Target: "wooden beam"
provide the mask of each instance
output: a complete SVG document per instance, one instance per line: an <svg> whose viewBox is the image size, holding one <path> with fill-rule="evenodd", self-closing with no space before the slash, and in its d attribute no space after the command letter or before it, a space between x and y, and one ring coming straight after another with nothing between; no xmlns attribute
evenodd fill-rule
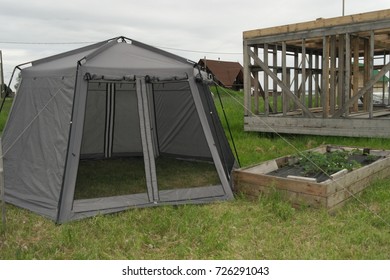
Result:
<svg viewBox="0 0 390 280"><path fill-rule="evenodd" d="M345 84L344 86L345 70L345 36L347 35L341 34L338 38L338 63L337 84L337 102L338 108L340 108L344 102L344 98L345 92L344 93Z"/></svg>
<svg viewBox="0 0 390 280"><path fill-rule="evenodd" d="M323 38L323 47L322 68L322 88L321 101L323 109L323 118L327 118L329 114L329 37L325 36Z"/></svg>
<svg viewBox="0 0 390 280"><path fill-rule="evenodd" d="M299 98L300 98L299 87L299 78L298 80L299 71L297 70L301 70L299 68L299 64L298 60L299 54L298 50L295 50L294 55L294 94ZM294 110L298 109L297 108L297 106L295 103L293 109Z"/></svg>
<svg viewBox="0 0 390 280"><path fill-rule="evenodd" d="M254 91L253 95L254 103L254 112L255 114L259 114L259 84L260 86L259 77L259 73L256 69L253 73L252 71L254 78ZM254 50L255 54L258 55L258 47L256 46L255 45Z"/></svg>
<svg viewBox="0 0 390 280"><path fill-rule="evenodd" d="M247 116L251 115L251 82L250 61L250 57L248 52L250 51L250 47L244 42L243 50L244 54L243 56L244 68L243 72L244 76L244 107L245 105L244 111L244 115Z"/></svg>
<svg viewBox="0 0 390 280"><path fill-rule="evenodd" d="M306 102L306 64L306 52L305 39L303 39L302 42L302 70L301 77L302 81L301 86L302 91L301 92L301 100L304 105Z"/></svg>
<svg viewBox="0 0 390 280"><path fill-rule="evenodd" d="M308 107L311 108L313 107L313 69L312 71L313 63L313 54L311 53L309 53L309 58L308 67L309 69L308 74L309 78L308 79Z"/></svg>
<svg viewBox="0 0 390 280"><path fill-rule="evenodd" d="M353 66L353 96L355 96L358 94L359 88L359 43L360 39L357 37L356 36L353 40L353 55L354 59ZM355 103L354 103L352 111L355 112L359 111L358 110L358 105L357 98Z"/></svg>
<svg viewBox="0 0 390 280"><path fill-rule="evenodd" d="M329 96L330 114L333 115L336 107L336 36L331 36L330 39L330 79Z"/></svg>
<svg viewBox="0 0 390 280"><path fill-rule="evenodd" d="M390 62L385 65L382 68L378 73L369 80L366 84L358 93L358 94L354 96L346 103L344 107L338 110L333 116L333 118L336 118L342 116L347 109L355 102L361 97L380 79L389 71L390 71Z"/></svg>
<svg viewBox="0 0 390 280"><path fill-rule="evenodd" d="M346 104L347 103L350 96L350 89L351 81L350 83L351 75L351 51L350 34L346 33L348 34L345 34L345 71L344 84L345 88L344 89L344 93L343 97L344 97L342 105L340 108ZM346 110L344 115L348 116L350 110Z"/></svg>
<svg viewBox="0 0 390 280"><path fill-rule="evenodd" d="M270 112L269 95L269 88L268 77L267 73L264 73L264 106L265 116L268 116ZM268 45L266 44L264 44L264 62L267 66L268 64Z"/></svg>
<svg viewBox="0 0 390 280"><path fill-rule="evenodd" d="M374 33L372 30L369 42L369 51L368 58L369 66L368 64L369 72L369 77L371 78L373 74L374 55L375 41L374 37ZM368 91L369 95L367 99L368 99L368 105L369 117L372 118L373 116L373 87L371 87Z"/></svg>
<svg viewBox="0 0 390 280"><path fill-rule="evenodd" d="M278 96L277 87L277 83L274 79L273 82L273 112L278 112ZM277 55L278 49L277 45L275 45L273 51L273 70L275 75L277 76L278 66L278 62Z"/></svg>
<svg viewBox="0 0 390 280"><path fill-rule="evenodd" d="M250 56L254 61L257 64L274 80L277 82L277 83L282 89L298 106L306 115L314 118L315 116L308 109L291 91L286 85L286 84L281 81L268 67L260 58L255 55L253 51L249 50L248 52Z"/></svg>
<svg viewBox="0 0 390 280"><path fill-rule="evenodd" d="M267 36L286 33L303 32L307 32L314 29L333 28L337 26L348 25L369 22L377 22L390 17L390 9L386 9L388 10L384 10L366 13L338 17L326 19L319 19L312 21L300 23L268 28L245 31L243 34L243 38L246 39L254 38L262 36Z"/></svg>
<svg viewBox="0 0 390 280"><path fill-rule="evenodd" d="M320 68L320 63L319 54L316 54L315 57L315 69L317 69L317 71L315 73L315 78L314 76L315 83L314 88L315 86L315 107L319 107L320 103L319 101L320 95L319 91L320 87L320 75L318 71Z"/></svg>
<svg viewBox="0 0 390 280"><path fill-rule="evenodd" d="M287 83L287 74L286 63L287 65L286 56L286 43L284 40L282 43L282 83L285 85L290 83ZM282 87L282 105L283 115L285 116L288 110L288 106L289 100L288 102L288 97L284 89ZM288 90L290 90L289 87ZM274 81L276 80L275 78Z"/></svg>

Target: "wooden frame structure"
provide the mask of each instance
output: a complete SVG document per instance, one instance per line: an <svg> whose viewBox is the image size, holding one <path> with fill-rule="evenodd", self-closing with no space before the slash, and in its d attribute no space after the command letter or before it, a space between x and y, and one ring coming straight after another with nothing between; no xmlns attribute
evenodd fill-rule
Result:
<svg viewBox="0 0 390 280"><path fill-rule="evenodd" d="M247 31L243 32L244 58L244 74L245 130L252 131L362 137L381 137L390 138L389 88L384 88L380 107L374 101L373 87L390 72L390 10L372 12L327 19L320 18L314 21L263 29ZM359 73L363 67L363 74Z"/></svg>

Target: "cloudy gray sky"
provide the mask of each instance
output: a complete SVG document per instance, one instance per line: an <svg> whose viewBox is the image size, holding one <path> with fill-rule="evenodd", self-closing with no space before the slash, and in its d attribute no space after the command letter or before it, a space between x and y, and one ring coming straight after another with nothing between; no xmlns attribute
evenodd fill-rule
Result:
<svg viewBox="0 0 390 280"><path fill-rule="evenodd" d="M60 1L54 0L0 0L0 49L3 55L5 81L7 82L14 67L19 64L118 36L125 36L166 50L195 61L204 58L237 61L242 62L242 31L313 20L320 17L327 18L341 16L343 0L190 0L166 0L162 1L150 0L111 0L107 1L73 0ZM390 0L345 0L345 15L385 9L390 9Z"/></svg>

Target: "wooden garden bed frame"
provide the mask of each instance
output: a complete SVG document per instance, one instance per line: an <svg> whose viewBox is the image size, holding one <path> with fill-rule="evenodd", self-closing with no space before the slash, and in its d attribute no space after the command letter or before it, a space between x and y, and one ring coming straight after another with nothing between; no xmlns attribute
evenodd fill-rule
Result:
<svg viewBox="0 0 390 280"><path fill-rule="evenodd" d="M243 34L244 56L244 97L245 107L244 128L248 131L253 131L361 137L390 137L390 110L384 106L377 111L373 101L373 88L382 83L383 101L389 92L388 73L390 69L390 9L373 12L327 19L318 19L313 21L269 28L246 31Z"/></svg>
<svg viewBox="0 0 390 280"><path fill-rule="evenodd" d="M349 172L344 171L333 174L329 180L319 183L310 178L295 177L285 178L268 175L267 174L285 165L293 157L289 156L282 157L264 162L264 163L236 170L233 175L234 179L234 187L236 192L241 193L253 198L256 198L262 194L266 194L275 191L281 192L284 198L290 201L294 205L305 205L317 208L324 208L332 210L340 206L347 200L367 187L374 180L390 176L390 151L386 150L370 150L370 154L375 155L379 155L383 157L370 164ZM343 149L345 150L357 148L346 147L321 146L310 151L324 153L329 150Z"/></svg>

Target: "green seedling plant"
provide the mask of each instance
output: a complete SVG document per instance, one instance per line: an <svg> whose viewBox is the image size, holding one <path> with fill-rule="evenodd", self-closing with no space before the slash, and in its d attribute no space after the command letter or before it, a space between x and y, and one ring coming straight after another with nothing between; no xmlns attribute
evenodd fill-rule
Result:
<svg viewBox="0 0 390 280"><path fill-rule="evenodd" d="M301 166L304 170L304 175L312 175L321 172L327 175L330 175L344 169L351 171L362 166L355 160L351 160L351 155L356 151L351 151L337 150L337 151L322 153L310 151L302 152L300 156L297 164Z"/></svg>

